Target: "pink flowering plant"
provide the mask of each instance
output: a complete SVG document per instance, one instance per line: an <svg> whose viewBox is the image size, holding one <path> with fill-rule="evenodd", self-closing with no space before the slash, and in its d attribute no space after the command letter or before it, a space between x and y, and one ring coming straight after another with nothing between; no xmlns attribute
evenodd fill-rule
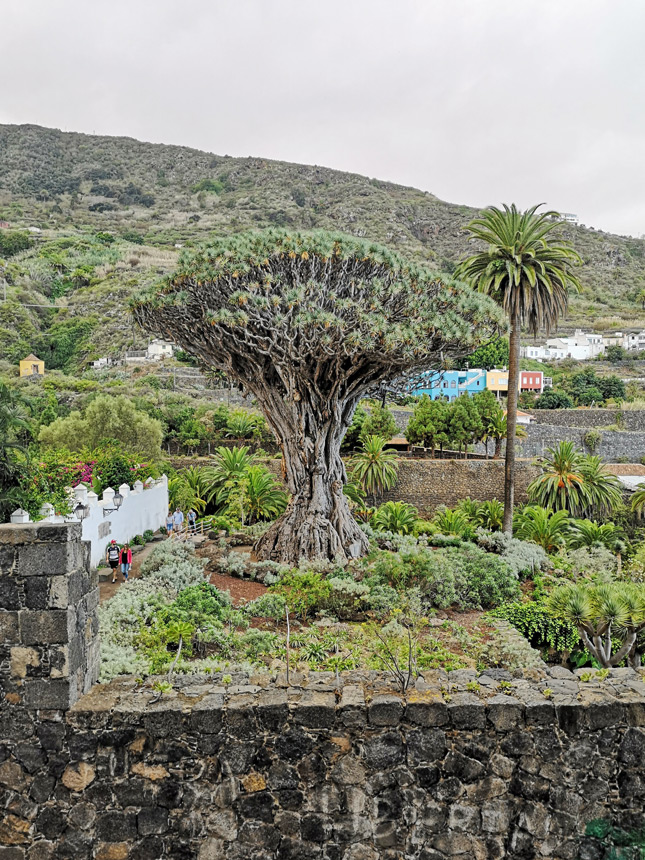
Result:
<svg viewBox="0 0 645 860"><path fill-rule="evenodd" d="M126 482L130 487L135 481L158 476L155 468L138 457L121 451L115 442L108 442L98 450L72 453L65 449L47 449L32 458L26 467L21 482L21 488L23 492L23 506L34 520L38 517L42 505L48 503L53 505L56 513L64 515L71 513L73 505L67 488L73 488L82 483L101 496L104 489L110 486L115 489Z"/></svg>

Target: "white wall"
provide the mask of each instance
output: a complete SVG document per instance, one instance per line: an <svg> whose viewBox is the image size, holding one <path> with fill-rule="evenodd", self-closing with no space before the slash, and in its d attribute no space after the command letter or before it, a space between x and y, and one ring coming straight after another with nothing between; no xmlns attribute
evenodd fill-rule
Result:
<svg viewBox="0 0 645 860"><path fill-rule="evenodd" d="M131 488L125 484L118 488L124 502L118 510L104 515L104 510L112 508L115 491L109 488L104 491L103 498L99 499L94 493L79 485L74 491L74 506L79 502L90 507L90 514L82 523L82 540L91 542L91 563L94 567L104 558L106 546L113 538L120 545L147 530L156 531L165 524L169 502L167 477L163 475L156 481L150 477L144 484L138 480ZM63 521L62 517L54 517L53 510L45 517L45 521Z"/></svg>

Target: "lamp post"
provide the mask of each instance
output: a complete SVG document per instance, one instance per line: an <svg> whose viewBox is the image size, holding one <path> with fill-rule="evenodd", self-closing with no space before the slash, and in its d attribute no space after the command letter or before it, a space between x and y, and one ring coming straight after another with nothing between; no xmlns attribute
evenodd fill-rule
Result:
<svg viewBox="0 0 645 860"><path fill-rule="evenodd" d="M84 505L80 502L74 509L74 514L79 521L86 519L90 513L90 509L89 505Z"/></svg>
<svg viewBox="0 0 645 860"><path fill-rule="evenodd" d="M108 515L113 512L118 511L122 504L123 500L123 496L117 491L113 498L113 508L104 508L103 513L104 517Z"/></svg>

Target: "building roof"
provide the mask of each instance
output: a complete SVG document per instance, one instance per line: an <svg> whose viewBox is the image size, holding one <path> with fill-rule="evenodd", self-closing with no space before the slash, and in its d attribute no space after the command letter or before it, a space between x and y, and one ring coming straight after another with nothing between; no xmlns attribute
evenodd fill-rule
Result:
<svg viewBox="0 0 645 860"><path fill-rule="evenodd" d="M39 361L37 362L43 361L40 359L32 353L21 360L26 361Z"/></svg>

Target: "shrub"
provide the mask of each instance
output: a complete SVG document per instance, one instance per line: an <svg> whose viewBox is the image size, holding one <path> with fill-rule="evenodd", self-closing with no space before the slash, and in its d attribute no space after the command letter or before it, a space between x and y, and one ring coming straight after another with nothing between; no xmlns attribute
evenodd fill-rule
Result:
<svg viewBox="0 0 645 860"><path fill-rule="evenodd" d="M347 619L353 617L357 611L362 609L369 595L369 587L363 583L350 578L342 577L334 577L327 581L330 589L325 608L339 619Z"/></svg>
<svg viewBox="0 0 645 860"><path fill-rule="evenodd" d="M437 531L437 527L431 522L426 520L418 519L415 523L412 533L416 537L424 535L434 535Z"/></svg>
<svg viewBox="0 0 645 860"><path fill-rule="evenodd" d="M146 541L146 540L143 535L136 535L135 537L131 539L130 544L133 545L137 546L141 546L145 545Z"/></svg>
<svg viewBox="0 0 645 860"><path fill-rule="evenodd" d="M145 542L147 543L153 540L154 536L154 532L153 531L148 529L144 531L143 536L142 536Z"/></svg>
<svg viewBox="0 0 645 860"><path fill-rule="evenodd" d="M321 573L313 570L301 570L295 569L284 575L276 585L272 586L272 593L278 594L284 597L290 611L300 616L304 620L326 606L331 592L331 586Z"/></svg>
<svg viewBox="0 0 645 860"><path fill-rule="evenodd" d="M445 608L454 604L462 608L488 608L519 596L519 587L516 575L502 559L473 546L465 544L458 548L446 548L435 552L421 551L407 554L393 555L384 554L374 562L372 572L379 581L398 589L405 589L411 586L418 586L425 601L436 608Z"/></svg>
<svg viewBox="0 0 645 860"><path fill-rule="evenodd" d="M529 576L540 571L548 570L549 565L549 559L547 554L539 545L516 539L505 533L501 532L490 533L480 528L477 533L477 544L489 552L498 553L517 576Z"/></svg>
<svg viewBox="0 0 645 860"><path fill-rule="evenodd" d="M543 604L534 602L513 602L503 604L495 609L492 614L497 617L505 619L517 629L530 642L533 647L541 649L551 648L559 652L570 652L578 645L579 635L576 627L569 622L556 616Z"/></svg>
<svg viewBox="0 0 645 860"><path fill-rule="evenodd" d="M281 595L276 593L267 593L248 603L245 607L245 611L252 617L267 618L277 620L282 620L285 616L286 599Z"/></svg>
<svg viewBox="0 0 645 860"><path fill-rule="evenodd" d="M141 565L140 572L140 581L151 580L163 587L170 589L176 593L191 585L196 585L204 581L203 569L207 560L197 558L193 547L189 544L172 541L164 541L152 549L150 554Z"/></svg>
<svg viewBox="0 0 645 860"><path fill-rule="evenodd" d="M411 534L417 521L417 509L413 506L401 501L390 501L381 505L377 510L373 518L373 526L379 530L394 532L400 534Z"/></svg>

